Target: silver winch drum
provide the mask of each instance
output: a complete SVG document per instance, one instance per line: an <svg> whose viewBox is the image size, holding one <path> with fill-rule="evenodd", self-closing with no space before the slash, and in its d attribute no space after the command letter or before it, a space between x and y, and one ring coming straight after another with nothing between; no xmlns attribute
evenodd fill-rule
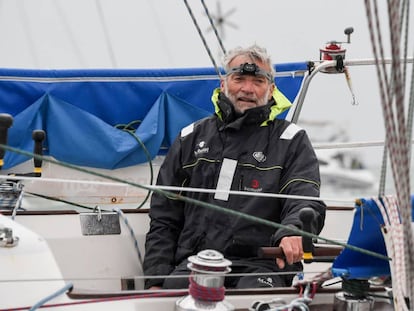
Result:
<svg viewBox="0 0 414 311"><path fill-rule="evenodd" d="M20 202L20 197L22 193L23 188L23 184L17 181L6 181L2 180L1 182L0 180L0 209L9 209L19 208Z"/></svg>
<svg viewBox="0 0 414 311"><path fill-rule="evenodd" d="M232 262L226 259L221 253L215 250L208 250L200 251L197 255L188 257L188 267L192 272L191 277L193 282L202 287L213 290L222 288L224 284L224 274L231 272L230 266ZM200 299L197 297L193 297L191 294L179 299L176 303L176 311L194 311L199 310L220 311L226 311L236 309L224 299L217 301L211 301Z"/></svg>
<svg viewBox="0 0 414 311"><path fill-rule="evenodd" d="M370 297L358 298L351 296L348 295L344 292L340 292L336 294L335 293L334 301L334 305L333 310L336 311L369 311L374 310L374 299Z"/></svg>

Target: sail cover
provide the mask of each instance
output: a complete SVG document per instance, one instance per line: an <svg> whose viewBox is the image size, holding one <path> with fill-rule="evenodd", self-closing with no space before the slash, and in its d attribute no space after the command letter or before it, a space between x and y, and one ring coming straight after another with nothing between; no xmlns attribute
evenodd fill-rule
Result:
<svg viewBox="0 0 414 311"><path fill-rule="evenodd" d="M356 203L353 225L348 240L348 244L386 256L387 254L385 245L381 230L381 226L384 222L380 212L373 199L363 199L363 207ZM334 261L332 267L333 275L349 279L368 279L374 276L386 276L390 274L389 265L388 261L346 248L341 253Z"/></svg>
<svg viewBox="0 0 414 311"><path fill-rule="evenodd" d="M8 144L16 148L31 152L33 148L32 131L41 129L45 131L44 154L75 165L109 169L121 168L145 162L166 151L183 127L214 112L211 97L213 90L219 86L219 80L214 68L186 68L182 69L135 69L36 70L18 69L0 69L0 113L12 114L14 121L8 133ZM280 91L293 103L302 83L304 73L307 69L307 62L275 65L277 76L275 81ZM27 156L6 151L3 168L7 169L28 160Z"/></svg>

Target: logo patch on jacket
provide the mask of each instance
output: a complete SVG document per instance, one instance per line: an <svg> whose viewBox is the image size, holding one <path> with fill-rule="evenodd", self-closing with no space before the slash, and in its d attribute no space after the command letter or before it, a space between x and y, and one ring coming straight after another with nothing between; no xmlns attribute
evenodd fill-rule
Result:
<svg viewBox="0 0 414 311"><path fill-rule="evenodd" d="M268 286L269 287L274 287L273 283L273 279L269 277L265 278L266 277L259 277L257 280L258 283L264 284Z"/></svg>
<svg viewBox="0 0 414 311"><path fill-rule="evenodd" d="M266 157L263 152L259 151L257 151L253 153L253 157L257 162L261 163L266 161Z"/></svg>
<svg viewBox="0 0 414 311"><path fill-rule="evenodd" d="M261 186L260 188L260 184L258 180L256 179L252 179L249 185L250 186L246 186L242 189L245 191L256 192L262 192L263 190Z"/></svg>
<svg viewBox="0 0 414 311"><path fill-rule="evenodd" d="M195 150L194 151L194 155L197 157L203 154L205 154L209 152L209 147L207 147L205 141L200 141L196 146Z"/></svg>

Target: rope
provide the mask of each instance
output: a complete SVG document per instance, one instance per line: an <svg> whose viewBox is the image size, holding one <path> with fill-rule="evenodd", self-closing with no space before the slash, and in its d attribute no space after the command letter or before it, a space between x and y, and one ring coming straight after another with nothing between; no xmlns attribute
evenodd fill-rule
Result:
<svg viewBox="0 0 414 311"><path fill-rule="evenodd" d="M143 150L146 156L150 169L150 184L154 183L153 182L154 176L152 161L150 152L149 152L144 143L135 133L136 129L136 128L133 127L137 124L139 124L143 121L137 120L135 120L127 124L119 124L115 126L115 128L119 128L125 131L135 138L134 139L139 143L139 144ZM148 191L146 196L143 201L143 202L136 208L139 209L146 203L150 196L151 192L149 191Z"/></svg>
<svg viewBox="0 0 414 311"><path fill-rule="evenodd" d="M405 304L404 292L405 292L404 288L406 278L403 267L404 265L404 254L403 250L404 246L402 240L401 221L399 217L395 198L391 197L384 197L383 200L374 197L374 199L382 215L384 222L383 234L388 255L393 259L390 265L392 279L397 280L396 282L393 282L393 291L395 299L395 303L399 305L401 301L403 310L408 310L408 308Z"/></svg>
<svg viewBox="0 0 414 311"><path fill-rule="evenodd" d="M14 220L17 213L17 211L21 206L22 200L24 195L24 191L22 190L19 195L17 199L15 207L13 209L11 219Z"/></svg>
<svg viewBox="0 0 414 311"><path fill-rule="evenodd" d="M26 194L30 194L30 195L42 198L53 201L64 203L74 206L90 210L93 210L94 208L95 207L91 207L80 204L62 199L61 198L53 197L32 192L26 191Z"/></svg>
<svg viewBox="0 0 414 311"><path fill-rule="evenodd" d="M215 302L224 300L225 292L225 288L223 287L213 288L215 287L207 287L200 285L197 282L196 283L190 275L189 281L190 285L189 286L189 292L191 296L195 299L200 300L212 302Z"/></svg>
<svg viewBox="0 0 414 311"><path fill-rule="evenodd" d="M41 156L30 152L6 145L0 143L0 148L8 151L17 153L38 159L41 159L46 162L72 169L92 175L97 176L139 188L153 191L161 195L167 196L171 198L193 204L196 206L213 209L221 213L225 213L260 224L272 227L278 229L285 229L302 236L322 240L335 245L339 245L361 253L385 260L389 260L389 258L383 255L344 243L323 237L295 228L250 215L233 210L223 208L217 205L201 201L184 196L178 193L169 192L155 187L151 187L136 183L128 180L124 180L117 177L104 174L97 172L65 162Z"/></svg>
<svg viewBox="0 0 414 311"><path fill-rule="evenodd" d="M379 21L377 3L373 0L373 11L369 0L365 0L366 9L373 50L377 64L377 69L386 133L387 147L389 151L394 182L397 195L397 204L387 206L392 208L391 217L401 219L401 223L394 225L403 230L401 235L403 257L404 285L406 291L404 295L408 297L414 297L414 266L413 233L411 227L412 220L411 211L410 180L409 169L411 148L408 143L411 137L411 126L412 120L406 122L404 102L406 62L401 63L401 54L407 55L407 44L408 34L405 35L405 42L401 42L404 17L408 18L408 5L400 5L401 1L395 0L388 1L390 41L392 59L391 64L391 74L389 75L384 64L380 65L380 59L384 59L384 54ZM407 309L407 304L404 299L399 298L399 303ZM394 283L401 283L399 278L393 275ZM401 267L395 267L394 274L400 271ZM398 247L397 242L393 239L394 247ZM401 51L400 45L404 45L404 52ZM396 284L396 289L399 289L400 284ZM372 25L375 18L375 27ZM400 230L393 227L392 230ZM413 117L409 114L408 119Z"/></svg>
<svg viewBox="0 0 414 311"><path fill-rule="evenodd" d="M136 237L135 233L127 218L121 210L122 209L117 208L112 210L116 211L120 217L124 222L130 233L130 235L134 243L134 247L136 251L139 261L142 268L143 262L142 256L141 254Z"/></svg>
<svg viewBox="0 0 414 311"><path fill-rule="evenodd" d="M414 114L414 66L412 66L411 79L411 84L409 96L409 100L407 118L407 133L408 141L411 141L412 137L413 122ZM408 42L409 16L410 8L409 1L404 1L404 4L402 10L406 12L405 16L406 20L405 29L405 43L406 43L404 51L405 51L404 56L404 60L406 64L407 60ZM409 162L411 162L411 143L408 148L409 148ZM406 73L406 67L404 67L404 71L403 76L405 83Z"/></svg>
<svg viewBox="0 0 414 311"><path fill-rule="evenodd" d="M71 283L69 283L65 285L65 286L54 293L44 298L37 303L31 307L29 311L32 311L37 309L42 306L48 301L53 299L63 294L67 291L72 289L73 288L73 284Z"/></svg>
<svg viewBox="0 0 414 311"><path fill-rule="evenodd" d="M380 177L378 196L380 197L384 195L385 193L386 180L387 170L387 166L388 160L387 162L388 153L388 149L386 145L384 145L382 160L381 166Z"/></svg>

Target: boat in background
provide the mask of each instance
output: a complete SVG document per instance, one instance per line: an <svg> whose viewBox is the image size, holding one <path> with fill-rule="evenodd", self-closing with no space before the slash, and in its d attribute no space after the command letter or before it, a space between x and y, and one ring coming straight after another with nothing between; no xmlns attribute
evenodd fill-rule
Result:
<svg viewBox="0 0 414 311"><path fill-rule="evenodd" d="M330 121L321 121L299 120L298 124L306 130L312 142L319 161L322 187L322 193L327 188L330 194L340 191L352 191L357 189L360 191L373 191L378 189L378 184L375 176L363 161L362 156L356 149L344 148L344 143L349 143L350 139L346 129L341 124Z"/></svg>
<svg viewBox="0 0 414 311"><path fill-rule="evenodd" d="M343 190L351 190L355 189L364 190L370 190L377 189L378 184L374 175L361 161L358 156L351 152L332 150L315 150L320 164L321 183L323 187L334 188L339 188Z"/></svg>

